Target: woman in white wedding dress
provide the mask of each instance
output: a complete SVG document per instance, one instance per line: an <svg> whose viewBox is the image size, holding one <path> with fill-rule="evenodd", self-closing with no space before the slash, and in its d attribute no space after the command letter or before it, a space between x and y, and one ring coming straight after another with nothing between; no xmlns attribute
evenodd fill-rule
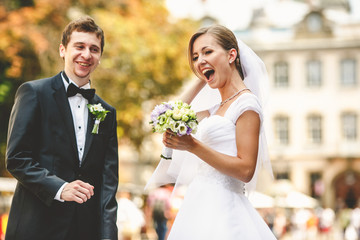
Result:
<svg viewBox="0 0 360 240"><path fill-rule="evenodd" d="M200 122L196 136L189 135L177 136L168 130L163 136L163 143L168 148L181 150L178 157L175 151L172 161L161 160L151 180L160 184L167 182L175 182L176 186L182 184L189 184L183 203L177 215L168 238L170 240L262 240L275 239L273 234L261 217L253 207L245 195L245 191L254 190L258 170L264 164L271 170L267 153L263 125L262 101L264 96L262 92L262 84L266 84L267 77L263 62L243 43L237 41L233 33L223 26L217 25L203 28L193 35L189 43L189 60L191 68L199 78L193 86L180 97L184 102L191 103L206 84L219 92L222 100L207 110L198 112L197 117Z"/></svg>

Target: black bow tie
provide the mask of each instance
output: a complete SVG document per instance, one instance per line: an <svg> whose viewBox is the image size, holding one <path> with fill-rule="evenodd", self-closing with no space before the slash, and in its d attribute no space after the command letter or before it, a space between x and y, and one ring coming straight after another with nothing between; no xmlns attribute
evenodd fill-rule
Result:
<svg viewBox="0 0 360 240"><path fill-rule="evenodd" d="M70 97L71 97L79 93L85 98L90 101L94 96L95 94L95 89L85 89L79 88L72 83L70 83L67 89L67 96Z"/></svg>
<svg viewBox="0 0 360 240"><path fill-rule="evenodd" d="M67 89L67 96L70 97L74 96L78 93L79 93L85 98L89 101L94 97L95 93L95 89L86 89L78 88L77 86L70 82L65 72L63 71L62 73L65 79L68 83L70 83Z"/></svg>

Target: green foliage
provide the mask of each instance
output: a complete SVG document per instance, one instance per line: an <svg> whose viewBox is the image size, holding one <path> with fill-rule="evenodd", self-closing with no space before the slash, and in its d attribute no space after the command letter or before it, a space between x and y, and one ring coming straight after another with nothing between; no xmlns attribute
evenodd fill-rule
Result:
<svg viewBox="0 0 360 240"><path fill-rule="evenodd" d="M112 1L100 0L65 0L61 1L45 0L24 1L20 0L9 0L0 5L0 109L1 113L0 122L0 174L4 175L3 162L6 140L7 125L16 90L21 83L31 80L54 75L63 69L63 63L59 55L58 49L62 30L69 21L82 15L91 15L105 32L105 48L100 65L93 75L93 86L97 88L97 93L118 110L118 126L119 140L130 141L136 148L140 147L143 139L148 133L143 130L143 121L148 122L144 115L152 109L143 109L144 102L152 100L160 102L176 91L191 74L187 61L187 42L197 25L189 20L173 21L165 7L164 0L116 0Z"/></svg>

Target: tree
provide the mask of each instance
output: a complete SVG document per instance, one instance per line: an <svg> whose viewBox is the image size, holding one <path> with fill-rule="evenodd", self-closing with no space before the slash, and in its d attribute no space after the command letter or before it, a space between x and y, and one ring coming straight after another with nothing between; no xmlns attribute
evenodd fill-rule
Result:
<svg viewBox="0 0 360 240"><path fill-rule="evenodd" d="M131 0L122 6L114 7L111 11L97 10L94 15L106 33L106 41L105 52L101 64L101 68L95 76L96 80L95 85L106 99L116 106L118 112L119 138L130 139L138 148L146 134L142 126L144 118L143 108L142 104L150 99L155 99L159 102L168 95L174 93L190 75L187 58L187 43L190 35L194 30L194 23L184 20L174 23L169 22L169 15L162 1L135 1Z"/></svg>
<svg viewBox="0 0 360 240"><path fill-rule="evenodd" d="M175 21L170 17L163 0L119 0L115 1L97 0L65 0L61 1L43 0L24 1L20 0L9 0L0 5L0 152L0 175L6 174L3 157L5 152L7 125L16 89L23 82L53 75L62 70L63 64L58 52L61 31L70 20L81 15L91 15L105 32L105 51L100 65L93 75L93 84L100 95L118 110L118 130L120 142L125 141L139 149L143 139L149 133L143 130L144 115L143 103L152 100L159 102L167 96L175 92L190 75L187 59L187 41L197 25L189 20L183 20Z"/></svg>
<svg viewBox="0 0 360 240"><path fill-rule="evenodd" d="M1 113L0 118L0 151L1 155L0 162L0 175L7 175L4 166L4 159L6 145L7 125L16 90L21 83L40 77L42 73L47 74L53 67L51 58L47 58L55 52L48 51L49 41L52 37L54 32L58 32L61 22L57 17L60 16L53 8L50 3L40 4L36 5L33 1L19 1L6 1L4 5L0 5L0 109Z"/></svg>

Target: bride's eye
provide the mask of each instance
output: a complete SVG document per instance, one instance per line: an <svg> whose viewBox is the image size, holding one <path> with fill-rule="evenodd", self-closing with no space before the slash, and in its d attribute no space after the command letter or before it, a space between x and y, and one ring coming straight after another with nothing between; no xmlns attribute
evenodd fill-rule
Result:
<svg viewBox="0 0 360 240"><path fill-rule="evenodd" d="M197 62L198 56L194 56L192 59L195 63L196 60Z"/></svg>
<svg viewBox="0 0 360 240"><path fill-rule="evenodd" d="M205 53L205 55L207 55L213 52L211 51L213 50L207 50Z"/></svg>

